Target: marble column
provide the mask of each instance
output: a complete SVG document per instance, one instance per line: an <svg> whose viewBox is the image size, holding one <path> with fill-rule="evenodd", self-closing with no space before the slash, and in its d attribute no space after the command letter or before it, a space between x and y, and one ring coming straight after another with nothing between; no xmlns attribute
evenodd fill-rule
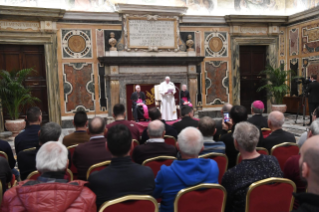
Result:
<svg viewBox="0 0 319 212"><path fill-rule="evenodd" d="M111 108L110 106L109 110L113 110L114 105L120 103L120 82L117 80L111 80L110 84L111 96Z"/></svg>

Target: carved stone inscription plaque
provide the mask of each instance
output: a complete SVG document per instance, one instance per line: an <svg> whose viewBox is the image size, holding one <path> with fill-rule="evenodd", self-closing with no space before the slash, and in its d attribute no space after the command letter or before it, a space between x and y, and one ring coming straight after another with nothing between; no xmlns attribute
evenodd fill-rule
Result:
<svg viewBox="0 0 319 212"><path fill-rule="evenodd" d="M176 43L176 26L174 20L144 20L128 19L128 27L129 35L128 40L129 48L147 48L151 47L164 48L176 48L177 44Z"/></svg>

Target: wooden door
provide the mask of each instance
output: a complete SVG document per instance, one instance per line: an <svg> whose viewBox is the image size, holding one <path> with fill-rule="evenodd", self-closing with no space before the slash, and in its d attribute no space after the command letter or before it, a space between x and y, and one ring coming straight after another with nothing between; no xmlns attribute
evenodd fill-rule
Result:
<svg viewBox="0 0 319 212"><path fill-rule="evenodd" d="M26 68L32 68L36 71L30 75L25 81L24 85L31 89L31 94L42 101L35 104L42 110L43 122L44 123L49 121L48 108L47 94L46 77L45 63L44 50L44 46L38 45L0 45L0 69L7 70L7 71L20 70ZM20 117L23 118L25 117L26 111L29 106L26 106L23 111ZM4 109L4 120L9 118Z"/></svg>
<svg viewBox="0 0 319 212"><path fill-rule="evenodd" d="M259 73L265 69L266 63L266 46L240 46L240 99L241 105L245 106L250 114L250 110L252 102L256 100L260 100L264 103L265 107L265 113L267 110L267 94L265 90L258 92L257 93L257 89L263 85L262 79L266 76Z"/></svg>

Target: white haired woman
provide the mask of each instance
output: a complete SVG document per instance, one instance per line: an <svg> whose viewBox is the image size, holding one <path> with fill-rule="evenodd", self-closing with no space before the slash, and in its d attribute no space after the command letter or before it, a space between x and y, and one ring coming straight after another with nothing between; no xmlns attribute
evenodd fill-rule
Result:
<svg viewBox="0 0 319 212"><path fill-rule="evenodd" d="M41 175L37 180L26 180L19 183L19 185L8 190L4 195L3 201L1 206L0 211L4 212L25 211L43 211L50 212L81 211L96 212L96 196L89 188L84 187L85 181L77 181L69 182L63 178L68 165L68 151L66 147L59 142L54 142L50 141L42 145L37 154L36 159L36 166Z"/></svg>

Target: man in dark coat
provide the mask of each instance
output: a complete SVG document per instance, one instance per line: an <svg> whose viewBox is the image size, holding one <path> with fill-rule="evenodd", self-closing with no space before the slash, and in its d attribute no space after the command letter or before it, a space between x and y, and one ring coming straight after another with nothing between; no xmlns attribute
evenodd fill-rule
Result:
<svg viewBox="0 0 319 212"><path fill-rule="evenodd" d="M172 125L177 132L178 135L181 131L187 127L193 127L197 128L198 126L198 121L193 119L193 108L188 106L183 106L181 110L182 119L181 120L177 122Z"/></svg>
<svg viewBox="0 0 319 212"><path fill-rule="evenodd" d="M251 112L253 116L247 120L250 123L254 125L260 129L263 128L268 128L267 118L262 115L262 114L264 111L264 105L262 101L258 100L256 101L254 101L251 106Z"/></svg>
<svg viewBox="0 0 319 212"><path fill-rule="evenodd" d="M131 98L132 102L133 116L135 121L138 122L140 116L143 116L143 111L140 106L142 105L140 104L145 104L146 97L144 92L142 92L140 86L138 85L136 85L135 89L136 91L132 93ZM142 102L139 102L140 101Z"/></svg>
<svg viewBox="0 0 319 212"><path fill-rule="evenodd" d="M317 81L317 75L311 75L311 76L310 80L313 82L309 84L307 88L306 93L307 95L309 92L308 101L310 117L310 123L308 124L310 127L312 120L312 114L315 109L315 108L319 106L319 83Z"/></svg>

